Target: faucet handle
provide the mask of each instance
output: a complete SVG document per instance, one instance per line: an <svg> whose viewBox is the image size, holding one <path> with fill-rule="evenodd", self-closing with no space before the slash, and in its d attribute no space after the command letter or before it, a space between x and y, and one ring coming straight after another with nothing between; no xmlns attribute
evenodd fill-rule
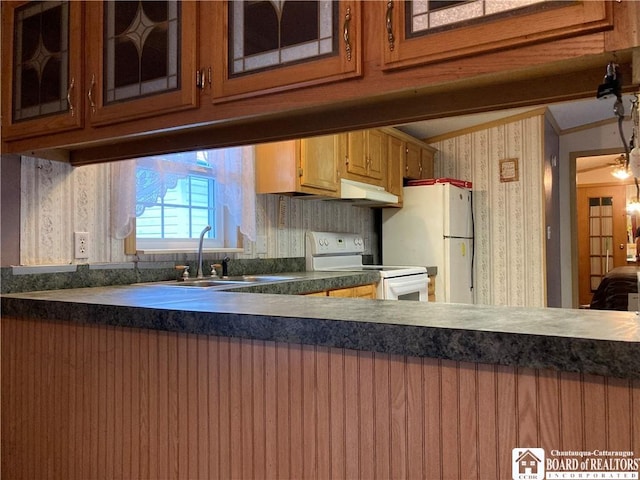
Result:
<svg viewBox="0 0 640 480"><path fill-rule="evenodd" d="M218 275L217 270L218 268L222 268L222 265L218 263L211 265L211 277L217 277Z"/></svg>
<svg viewBox="0 0 640 480"><path fill-rule="evenodd" d="M183 270L182 277L183 280L185 280L189 279L189 265L176 265L175 268L177 270Z"/></svg>

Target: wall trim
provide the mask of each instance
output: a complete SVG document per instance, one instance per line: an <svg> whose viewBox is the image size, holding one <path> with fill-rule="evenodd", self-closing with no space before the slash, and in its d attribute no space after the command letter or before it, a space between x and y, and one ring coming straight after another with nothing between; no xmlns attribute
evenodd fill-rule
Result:
<svg viewBox="0 0 640 480"><path fill-rule="evenodd" d="M546 107L539 107L526 112L496 120L480 124L432 137L426 139L425 142L430 144L475 132L492 128L517 121L530 118L535 116L544 115L548 109Z"/></svg>

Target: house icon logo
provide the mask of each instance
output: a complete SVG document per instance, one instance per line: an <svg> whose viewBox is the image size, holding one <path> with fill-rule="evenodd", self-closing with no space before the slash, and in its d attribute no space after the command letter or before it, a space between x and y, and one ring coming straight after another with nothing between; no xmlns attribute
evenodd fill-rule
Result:
<svg viewBox="0 0 640 480"><path fill-rule="evenodd" d="M545 451L541 448L514 448L512 451L512 480L544 480L545 476Z"/></svg>

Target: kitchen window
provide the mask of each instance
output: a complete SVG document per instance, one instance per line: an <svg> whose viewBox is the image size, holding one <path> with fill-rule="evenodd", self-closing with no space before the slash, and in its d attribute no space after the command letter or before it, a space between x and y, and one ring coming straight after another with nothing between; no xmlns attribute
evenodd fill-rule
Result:
<svg viewBox="0 0 640 480"><path fill-rule="evenodd" d="M253 180L253 147L240 147L226 149L206 150L134 159L130 162L117 162L113 164L113 173L118 183L127 187L115 192L113 210L113 228L116 239L128 237L130 244L135 237L135 251L139 253L168 253L193 251L197 248L199 235L208 224L213 228L204 235L204 248L229 251L242 250L241 237L255 240L255 188Z"/></svg>

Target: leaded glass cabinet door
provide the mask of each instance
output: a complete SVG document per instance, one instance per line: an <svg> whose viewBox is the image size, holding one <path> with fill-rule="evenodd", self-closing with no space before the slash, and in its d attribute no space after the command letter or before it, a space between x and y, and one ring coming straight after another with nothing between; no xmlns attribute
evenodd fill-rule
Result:
<svg viewBox="0 0 640 480"><path fill-rule="evenodd" d="M4 138L14 138L27 137L79 128L83 125L82 104L82 79L81 70L82 44L80 36L80 30L83 2L45 1L41 2L2 2L2 20L3 24L2 41L3 57L2 80L3 87L2 118L2 134Z"/></svg>
<svg viewBox="0 0 640 480"><path fill-rule="evenodd" d="M161 113L196 107L198 97L195 77L196 73L197 21L196 16L197 2L172 0L168 1L111 1L87 3L87 24L102 26L90 29L90 49L89 68L87 72L87 107L91 124L98 125L145 117Z"/></svg>
<svg viewBox="0 0 640 480"><path fill-rule="evenodd" d="M386 0L372 3L377 8L385 10L380 13L386 21L380 25L380 44L383 50L383 61L386 68L390 69L454 59L567 37L583 35L608 29L613 25L611 2L596 0L569 2L549 0L520 0L516 1L492 0Z"/></svg>
<svg viewBox="0 0 640 480"><path fill-rule="evenodd" d="M212 52L213 74L213 99L236 97L271 92L334 81L361 75L361 32L362 28L361 3L356 1L306 0L300 1L251 1L209 2L215 22L211 32L206 32L208 49Z"/></svg>

